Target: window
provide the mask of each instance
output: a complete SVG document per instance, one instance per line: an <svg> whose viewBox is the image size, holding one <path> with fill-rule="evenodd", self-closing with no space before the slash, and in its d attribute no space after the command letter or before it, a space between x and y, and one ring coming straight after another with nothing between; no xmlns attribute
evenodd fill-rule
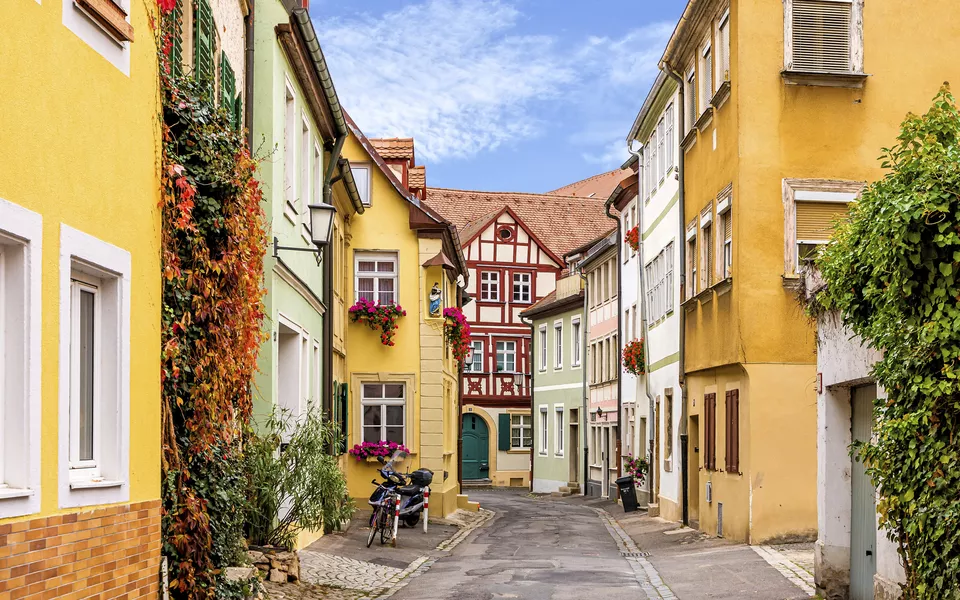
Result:
<svg viewBox="0 0 960 600"><path fill-rule="evenodd" d="M660 168L662 160L659 150L658 139L658 131L659 127L655 127L648 141L648 145L651 151L651 160L650 181L651 189L655 190L661 180L660 173L662 172Z"/></svg>
<svg viewBox="0 0 960 600"><path fill-rule="evenodd" d="M686 77L686 90L687 114L686 122L688 131L694 129L699 115L697 97L697 92L695 82L695 71L691 65Z"/></svg>
<svg viewBox="0 0 960 600"><path fill-rule="evenodd" d="M856 201L864 185L862 182L835 180L801 179L783 179L785 231L788 250L785 254L784 272L787 277L795 277L815 255L818 248L829 241L832 235L835 222L846 217L849 203Z"/></svg>
<svg viewBox="0 0 960 600"><path fill-rule="evenodd" d="M362 383L361 401L363 418L362 425L364 442L372 442L387 441L405 445L405 385L401 383Z"/></svg>
<svg viewBox="0 0 960 600"><path fill-rule="evenodd" d="M350 166L359 196L363 205L367 207L371 206L370 183L370 167L367 165L358 165L351 163Z"/></svg>
<svg viewBox="0 0 960 600"><path fill-rule="evenodd" d="M862 2L858 0L793 0L785 3L786 16L785 49L786 70L791 71L804 71L822 73L858 73L862 71L862 33L856 23L862 22Z"/></svg>
<svg viewBox="0 0 960 600"><path fill-rule="evenodd" d="M498 341L496 344L496 364L497 372L512 373L516 371L515 358L515 354L516 342L512 341Z"/></svg>
<svg viewBox="0 0 960 600"><path fill-rule="evenodd" d="M646 301L648 305L648 317L650 321L655 323L673 310L673 242L670 242L658 255L645 266L644 273L648 283ZM634 325L634 333L636 329Z"/></svg>
<svg viewBox="0 0 960 600"><path fill-rule="evenodd" d="M732 219L731 200L729 195L726 196L720 200L717 207L719 223L718 238L720 253L720 257L718 274L723 279L730 277L732 273Z"/></svg>
<svg viewBox="0 0 960 600"><path fill-rule="evenodd" d="M702 59L700 65L700 80L701 84L700 97L700 112L703 113L709 108L713 92L713 61L712 50L709 42L702 51Z"/></svg>
<svg viewBox="0 0 960 600"><path fill-rule="evenodd" d="M666 247L664 251L666 260L666 279L665 283L666 291L666 310L669 314L674 308L674 261L675 259L674 244L672 240Z"/></svg>
<svg viewBox="0 0 960 600"><path fill-rule="evenodd" d="M513 302L529 303L531 300L531 277L530 273L513 273Z"/></svg>
<svg viewBox="0 0 960 600"><path fill-rule="evenodd" d="M727 9L721 17L718 26L718 79L721 83L730 81L730 34L729 9Z"/></svg>
<svg viewBox="0 0 960 600"><path fill-rule="evenodd" d="M355 256L356 280L356 295L357 301L363 299L373 301L379 304L397 304L398 277L397 254L362 252L357 252Z"/></svg>
<svg viewBox="0 0 960 600"><path fill-rule="evenodd" d="M322 154L320 144L315 141L314 145L313 160L312 165L313 169L312 178L313 191L312 196L312 204L323 204L322 191L323 184L322 165ZM304 222L309 232L309 217Z"/></svg>
<svg viewBox="0 0 960 600"><path fill-rule="evenodd" d="M530 415L523 415L513 414L511 417L511 449L530 449L532 446L532 424Z"/></svg>
<svg viewBox="0 0 960 600"><path fill-rule="evenodd" d="M582 342L581 337L581 324L580 317L574 317L571 322L571 329L572 355L571 362L572 366L577 367L581 365L581 346Z"/></svg>
<svg viewBox="0 0 960 600"><path fill-rule="evenodd" d="M496 271L481 272L481 286L480 301L499 301L499 291L500 273Z"/></svg>
<svg viewBox="0 0 960 600"><path fill-rule="evenodd" d="M307 222L306 213L306 207L309 203L310 175L309 165L310 143L310 134L309 125L305 114L301 114L301 121L300 143L299 166L299 172L300 176L299 191L297 195L297 211L300 216L301 223Z"/></svg>
<svg viewBox="0 0 960 600"><path fill-rule="evenodd" d="M671 389L666 389L664 396L664 408L663 413L664 425L663 429L664 433L664 471L672 471L672 462L673 440L674 435L673 428L673 393Z"/></svg>
<svg viewBox="0 0 960 600"><path fill-rule="evenodd" d="M687 238L686 266L689 276L686 282L687 293L686 294L687 299L691 299L697 295L698 288L697 267L697 253L696 224L694 220L688 227L686 236Z"/></svg>
<svg viewBox="0 0 960 600"><path fill-rule="evenodd" d="M739 473L740 468L739 463L739 390L728 390L725 396L725 435L726 439L725 454L725 461L727 473Z"/></svg>
<svg viewBox="0 0 960 600"><path fill-rule="evenodd" d="M546 325L541 325L539 329L539 338L538 342L540 354L539 369L541 372L546 371L547 365L547 332Z"/></svg>
<svg viewBox="0 0 960 600"><path fill-rule="evenodd" d="M41 262L42 216L0 198L0 519L35 513L40 510L41 482L40 456L41 370Z"/></svg>
<svg viewBox="0 0 960 600"><path fill-rule="evenodd" d="M714 269L714 258L712 216L712 203L702 211L700 216L701 232L701 265L700 274L701 278L700 285L701 289L706 289L711 286Z"/></svg>
<svg viewBox="0 0 960 600"><path fill-rule="evenodd" d="M704 443L705 448L704 453L704 468L708 470L716 470L716 394L714 393L704 394L704 418L705 422Z"/></svg>
<svg viewBox="0 0 960 600"><path fill-rule="evenodd" d="M661 118L656 128L657 154L659 160L657 166L657 172L660 185L663 183L665 176L667 167L666 160L666 155L664 146L665 142L665 134L666 128L665 123L665 119Z"/></svg>
<svg viewBox="0 0 960 600"><path fill-rule="evenodd" d="M675 166L674 159L674 129L675 123L674 104L670 103L667 107L666 112L665 145L666 167L668 171Z"/></svg>
<svg viewBox="0 0 960 600"><path fill-rule="evenodd" d="M119 13L130 14L131 0L115 0L105 5L94 0L62 0L62 23L101 56L126 75L130 75L130 49L135 34L129 18ZM213 31L212 16L210 17L210 27L207 31ZM120 11L112 9L110 5L119 7ZM204 1L208 14L210 10L208 4Z"/></svg>
<svg viewBox="0 0 960 600"><path fill-rule="evenodd" d="M548 451L548 414L547 407L541 405L539 412L540 419L539 436L539 451L541 455L546 455Z"/></svg>
<svg viewBox="0 0 960 600"><path fill-rule="evenodd" d="M625 331L627 340L631 340L634 339L633 334L631 327L632 323L631 318L631 308L628 307L625 311L623 317L623 327Z"/></svg>
<svg viewBox="0 0 960 600"><path fill-rule="evenodd" d="M483 372L483 342L478 340L471 342L471 347L469 360L466 363L464 371L478 373Z"/></svg>
<svg viewBox="0 0 960 600"><path fill-rule="evenodd" d="M294 134L296 125L295 116L295 98L292 86L288 81L285 90L284 148L283 152L284 166L284 198L286 202L285 213L293 219L297 213L295 190L296 175L295 154L295 141Z"/></svg>
<svg viewBox="0 0 960 600"><path fill-rule="evenodd" d="M556 322L554 325L555 359L555 369L562 369L563 365L563 333L562 322Z"/></svg>
<svg viewBox="0 0 960 600"><path fill-rule="evenodd" d="M320 407L322 400L322 385L321 381L322 357L319 341L314 340L312 354L312 373L313 381L312 394L313 392L312 402L313 406Z"/></svg>
<svg viewBox="0 0 960 600"><path fill-rule="evenodd" d="M654 151L648 142L643 149L644 161L643 175L645 194L648 199L652 194L654 189L653 180L653 171L652 162Z"/></svg>
<svg viewBox="0 0 960 600"><path fill-rule="evenodd" d="M60 507L71 507L129 500L129 477L130 305L129 301L131 262L130 253L61 224L60 253L60 371L59 436L64 442L60 448Z"/></svg>
<svg viewBox="0 0 960 600"><path fill-rule="evenodd" d="M554 406L555 432L555 456L563 456L564 452L564 408L561 406Z"/></svg>

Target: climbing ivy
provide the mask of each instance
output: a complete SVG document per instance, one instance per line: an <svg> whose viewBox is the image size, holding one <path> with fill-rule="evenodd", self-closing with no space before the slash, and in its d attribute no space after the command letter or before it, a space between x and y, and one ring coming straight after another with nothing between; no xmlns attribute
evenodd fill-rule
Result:
<svg viewBox="0 0 960 600"><path fill-rule="evenodd" d="M828 286L815 299L821 310L837 310L851 329L884 354L872 372L889 397L875 402L874 440L855 446L879 490L879 522L898 549L906 572L905 598L919 600L960 600L960 412L960 113L946 83L925 115L907 115L895 146L883 149L882 166L889 174L866 188L847 220L839 225L832 244L825 248L816 262Z"/></svg>

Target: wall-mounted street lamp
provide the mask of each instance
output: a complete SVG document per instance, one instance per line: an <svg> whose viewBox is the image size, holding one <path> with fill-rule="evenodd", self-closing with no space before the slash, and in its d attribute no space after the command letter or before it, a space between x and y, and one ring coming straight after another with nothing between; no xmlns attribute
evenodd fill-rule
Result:
<svg viewBox="0 0 960 600"><path fill-rule="evenodd" d="M525 374L521 372L515 372L513 375L513 384L517 392L520 392L523 386L525 378Z"/></svg>
<svg viewBox="0 0 960 600"><path fill-rule="evenodd" d="M323 248L330 243L332 235L332 227L336 210L335 206L328 204L312 204L308 206L311 240L315 248L280 246L278 238L274 236L274 258L279 258L278 254L280 250L305 252L309 252L316 255L318 266L322 260Z"/></svg>

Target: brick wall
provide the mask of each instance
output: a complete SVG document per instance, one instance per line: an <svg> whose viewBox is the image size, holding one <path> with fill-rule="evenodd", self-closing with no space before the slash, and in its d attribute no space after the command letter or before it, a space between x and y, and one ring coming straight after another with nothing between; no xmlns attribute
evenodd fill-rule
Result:
<svg viewBox="0 0 960 600"><path fill-rule="evenodd" d="M28 520L0 525L0 598L66 599L93 598L157 598L159 587L160 542L160 500Z"/></svg>

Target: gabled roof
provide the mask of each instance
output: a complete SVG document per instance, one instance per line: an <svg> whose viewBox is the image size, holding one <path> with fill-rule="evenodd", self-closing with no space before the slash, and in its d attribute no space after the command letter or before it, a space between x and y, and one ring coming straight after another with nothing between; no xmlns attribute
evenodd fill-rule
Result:
<svg viewBox="0 0 960 600"><path fill-rule="evenodd" d="M370 142L383 159L401 159L414 161L414 138L370 138Z"/></svg>
<svg viewBox="0 0 960 600"><path fill-rule="evenodd" d="M422 189L426 187L425 166L421 165L422 166L415 166L408 169L408 187L411 189Z"/></svg>
<svg viewBox="0 0 960 600"><path fill-rule="evenodd" d="M459 230L459 234L462 244L466 245L479 234L492 222L500 215L505 207L502 207L469 223Z"/></svg>
<svg viewBox="0 0 960 600"><path fill-rule="evenodd" d="M593 176L567 185L547 193L554 195L559 195L586 198L608 198L611 192L623 178L626 174L623 169L616 169L611 171Z"/></svg>
<svg viewBox="0 0 960 600"><path fill-rule="evenodd" d="M578 293L557 299L557 291L553 291L527 309L521 312L519 316L532 319L547 316L566 311L578 306L582 306L584 301L585 293L582 288Z"/></svg>
<svg viewBox="0 0 960 600"><path fill-rule="evenodd" d="M493 213L499 213L503 207L509 206L530 232L534 234L543 247L558 257L609 230L610 220L605 216L604 201L609 197L583 198L553 194L539 194L504 192L490 192L428 187L427 201L460 230L462 238L466 226Z"/></svg>
<svg viewBox="0 0 960 600"><path fill-rule="evenodd" d="M500 216L505 213L509 214L513 219L538 246L545 251L558 266L562 267L565 263L560 257L547 246L540 239L508 205L469 224L460 232L460 238L462 246L467 246Z"/></svg>

